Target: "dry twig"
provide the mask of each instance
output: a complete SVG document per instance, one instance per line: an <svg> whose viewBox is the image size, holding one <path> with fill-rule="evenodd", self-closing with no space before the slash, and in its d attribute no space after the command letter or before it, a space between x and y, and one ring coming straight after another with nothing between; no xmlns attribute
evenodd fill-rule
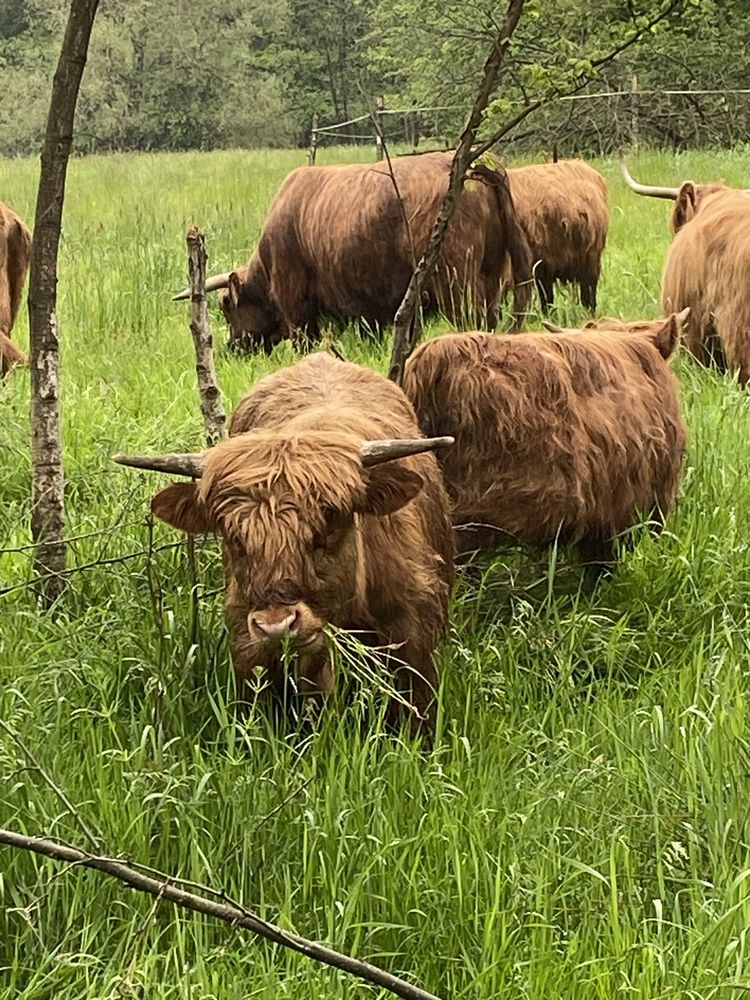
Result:
<svg viewBox="0 0 750 1000"><path fill-rule="evenodd" d="M223 899L219 902L178 887L168 875L161 875L157 878L146 875L117 859L92 855L79 849L44 838L26 835L8 829L0 829L0 843L60 861L100 871L136 890L173 903L178 906L224 921L232 926L249 930L261 937L329 966L349 973L407 1000L441 1000L434 995L366 962L355 959L268 922L217 891L213 893Z"/></svg>

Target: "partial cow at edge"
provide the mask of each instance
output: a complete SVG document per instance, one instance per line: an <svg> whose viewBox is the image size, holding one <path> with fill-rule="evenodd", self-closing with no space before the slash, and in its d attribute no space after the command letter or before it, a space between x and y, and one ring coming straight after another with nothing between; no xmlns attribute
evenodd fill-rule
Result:
<svg viewBox="0 0 750 1000"><path fill-rule="evenodd" d="M690 307L685 339L687 348L703 365L714 363L721 371L737 371L739 383L745 386L750 378L750 294L746 285L750 268L750 191L731 188L722 183L698 185L688 180L678 188L645 185L635 182L621 158L622 175L630 188L638 194L675 201L670 225L675 236L666 258L662 279L662 306L665 311Z"/></svg>
<svg viewBox="0 0 750 1000"><path fill-rule="evenodd" d="M554 284L558 282L579 284L582 305L591 312L596 311L597 291L601 268L601 259L606 243L609 225L608 187L605 178L587 163L576 159L564 159L553 162L508 169L507 173L515 209L527 236L534 266L534 276L543 312L547 312L554 303Z"/></svg>
<svg viewBox="0 0 750 1000"><path fill-rule="evenodd" d="M656 531L675 505L687 438L678 400L677 382L667 363L678 344L680 316L646 323L641 331L587 330L490 336L483 333L448 334L421 345L407 364L404 387L425 434L450 434L456 445L439 457L451 503L460 551L519 543L543 548L558 542L577 546L582 558L598 571L613 562L617 536L648 518Z"/></svg>
<svg viewBox="0 0 750 1000"><path fill-rule="evenodd" d="M386 163L300 167L287 177L272 203L258 245L247 267L207 279L206 290L225 289L219 302L230 329L230 345L261 347L268 353L279 341L300 332L313 342L319 339L320 318L362 321L375 331L392 322L410 280L414 266L424 252L449 181L453 152L433 152L391 159L393 178ZM516 216L506 174L499 162L483 157L483 163L473 166L446 234L436 274L422 294L425 313L441 311L459 326L471 322L490 330L497 326L501 275L505 270L515 291L516 317L527 309L530 298L531 260L526 238ZM189 288L174 297L178 300L189 298Z"/></svg>
<svg viewBox="0 0 750 1000"><path fill-rule="evenodd" d="M29 266L31 250L31 233L22 220L6 205L0 202L0 377L4 377L14 365L27 363L26 355L9 338L20 307L23 289Z"/></svg>
<svg viewBox="0 0 750 1000"><path fill-rule="evenodd" d="M454 550L448 500L432 449L451 440L429 441L421 436L413 410L402 390L374 371L318 353L262 378L239 403L230 422L230 437L205 453L161 458L114 457L117 462L197 477L197 483L167 485L152 500L153 514L187 533L218 533L222 538L226 585L225 606L231 632L234 667L244 697L258 667L271 688L282 694L288 685L282 658L283 644L295 653L298 692L320 698L333 692L335 683L324 628L329 623L383 649L395 683L415 709L411 729L432 728L431 706L438 681L433 649L444 630L453 578ZM399 709L394 703L388 713L392 719Z"/></svg>

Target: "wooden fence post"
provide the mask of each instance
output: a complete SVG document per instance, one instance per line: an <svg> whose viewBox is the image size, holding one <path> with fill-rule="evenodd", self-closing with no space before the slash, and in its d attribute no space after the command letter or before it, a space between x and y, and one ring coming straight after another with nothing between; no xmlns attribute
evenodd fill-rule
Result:
<svg viewBox="0 0 750 1000"><path fill-rule="evenodd" d="M197 382L206 436L207 444L210 448L225 436L226 417L216 379L213 354L213 343L209 324L205 289L207 257L204 234L198 227L194 226L187 233L189 279L191 298L191 317L190 328L195 348Z"/></svg>
<svg viewBox="0 0 750 1000"><path fill-rule="evenodd" d="M308 165L315 165L318 140L318 116L317 112L312 115L312 122L310 138L310 143L308 153Z"/></svg>
<svg viewBox="0 0 750 1000"><path fill-rule="evenodd" d="M631 82L631 145L633 150L637 152L639 145L639 103L638 92L639 88L638 81L638 76L634 72Z"/></svg>
<svg viewBox="0 0 750 1000"><path fill-rule="evenodd" d="M31 521L32 538L35 545L34 568L39 577L38 595L46 605L52 604L64 590L66 564L64 481L59 398L60 388L57 319L57 264L68 162L73 138L75 112L80 84L86 62L90 36L99 0L72 0L53 84L43 146L32 243L28 300L30 330L32 498Z"/></svg>
<svg viewBox="0 0 750 1000"><path fill-rule="evenodd" d="M382 161L384 157L383 139L384 135L383 127L384 123L384 117L383 113L385 109L384 97L381 96L377 98L374 116L376 134L375 141L376 161Z"/></svg>

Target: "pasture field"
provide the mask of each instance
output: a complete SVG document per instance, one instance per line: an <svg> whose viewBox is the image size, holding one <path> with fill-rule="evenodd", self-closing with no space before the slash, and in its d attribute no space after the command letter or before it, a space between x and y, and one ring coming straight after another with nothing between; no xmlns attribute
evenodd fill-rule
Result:
<svg viewBox="0 0 750 1000"><path fill-rule="evenodd" d="M682 355L676 362L691 436L681 503L659 542L646 537L593 592L573 557L510 552L482 562L478 574L458 580L450 633L441 648L440 714L434 751L382 733L378 695L329 714L319 726L276 730L263 712L238 723L220 598L221 572L216 542L199 544L193 568L181 538L165 525L146 526L147 501L163 479L112 465L113 452L200 448L202 436L186 307L169 301L185 275L184 232L193 221L206 227L212 271L247 261L275 187L304 153L234 152L175 155L117 155L71 162L60 272L64 430L71 565L93 566L72 576L67 594L54 614L39 613L29 589L29 373L16 370L0 391L0 721L0 825L91 846L33 760L70 798L97 838L97 848L227 892L281 925L367 959L451 1000L734 999L750 989L750 640L750 395ZM134 893L99 876L0 848L0 997L16 1000L210 1000L386 997L383 992L225 926ZM600 312L630 318L655 315L662 263L669 240L666 205L628 193L610 160L600 165L611 181L612 225L600 293ZM633 172L649 183L717 179L744 186L750 151L688 155L644 154L633 160ZM294 358L286 343L270 359L227 355L223 325L214 311L219 380L230 409L254 379ZM0 197L32 222L37 170L35 162L0 160ZM389 346L362 341L350 330L339 339L348 357L384 369ZM583 314L563 295L557 319L569 323ZM358 153L322 151L322 162ZM25 314L14 335L26 347Z"/></svg>

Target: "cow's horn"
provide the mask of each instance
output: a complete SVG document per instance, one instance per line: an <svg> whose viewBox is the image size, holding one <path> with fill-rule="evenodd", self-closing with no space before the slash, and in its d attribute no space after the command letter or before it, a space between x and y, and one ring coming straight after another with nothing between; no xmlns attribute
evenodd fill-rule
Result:
<svg viewBox="0 0 750 1000"><path fill-rule="evenodd" d="M202 477L203 455L199 453L173 453L161 455L131 455L117 454L113 456L113 461L119 464L131 467L186 476L196 479Z"/></svg>
<svg viewBox="0 0 750 1000"><path fill-rule="evenodd" d="M452 445L454 441L453 437L446 436L431 438L383 440L365 441L361 448L361 456L362 464L366 467L371 467L388 461L422 453L441 447Z"/></svg>
<svg viewBox="0 0 750 1000"><path fill-rule="evenodd" d="M559 333L564 332L562 327L558 325L548 321L542 319L542 324L545 329L549 332L554 333Z"/></svg>
<svg viewBox="0 0 750 1000"><path fill-rule="evenodd" d="M679 327L683 326L689 316L690 312L690 307L687 307L675 314L675 318Z"/></svg>
<svg viewBox="0 0 750 1000"><path fill-rule="evenodd" d="M205 289L206 293L212 292L216 290L228 287L230 272L212 276L206 279ZM192 291L188 285L180 292L172 297L172 301L181 301L189 299Z"/></svg>
<svg viewBox="0 0 750 1000"><path fill-rule="evenodd" d="M624 155L620 152L620 165L623 178L628 187L636 193L641 195L673 200L677 198L679 192L679 188L664 187L645 185L638 182L633 178L629 171L625 162Z"/></svg>

